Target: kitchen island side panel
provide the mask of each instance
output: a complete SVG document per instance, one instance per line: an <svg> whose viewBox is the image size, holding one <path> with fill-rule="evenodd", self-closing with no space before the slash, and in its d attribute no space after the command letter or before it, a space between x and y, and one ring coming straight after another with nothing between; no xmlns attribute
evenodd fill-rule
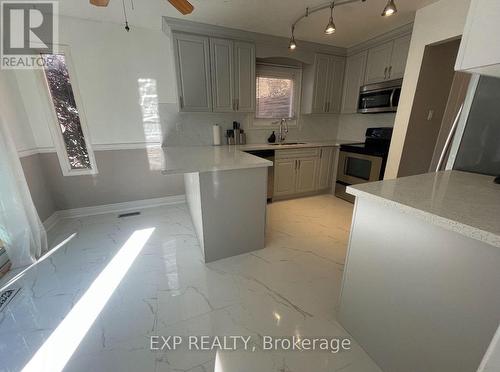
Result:
<svg viewBox="0 0 500 372"><path fill-rule="evenodd" d="M267 167L254 168L200 173L200 183L203 220L205 263L228 257L264 248L265 242L266 209L267 201Z"/></svg>
<svg viewBox="0 0 500 372"><path fill-rule="evenodd" d="M500 252L499 248L442 228L396 208L390 207L378 201L358 196L351 234L340 304L339 319L342 324L385 372L469 372L477 369L500 321Z"/></svg>

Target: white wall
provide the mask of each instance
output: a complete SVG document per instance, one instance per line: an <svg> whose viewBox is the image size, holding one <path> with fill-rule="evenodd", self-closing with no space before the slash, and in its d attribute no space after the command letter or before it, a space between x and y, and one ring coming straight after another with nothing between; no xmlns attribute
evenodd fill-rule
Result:
<svg viewBox="0 0 500 372"><path fill-rule="evenodd" d="M395 113L385 113L383 114L343 114L339 116L339 125L337 135L338 139L364 142L365 138L366 129L372 127L394 127Z"/></svg>
<svg viewBox="0 0 500 372"><path fill-rule="evenodd" d="M412 37L406 69L403 83L403 87L398 110L396 117L393 136L385 175L385 179L396 178L398 170L410 116L425 48L425 46L458 37L462 34L469 6L470 0L440 0L440 1L418 10L415 19Z"/></svg>
<svg viewBox="0 0 500 372"><path fill-rule="evenodd" d="M29 120L25 110L24 104L19 91L15 75L13 71L8 71L2 70L0 73L0 114L5 124L7 125L15 143L18 151L25 151L33 149L35 146L35 141L29 125Z"/></svg>

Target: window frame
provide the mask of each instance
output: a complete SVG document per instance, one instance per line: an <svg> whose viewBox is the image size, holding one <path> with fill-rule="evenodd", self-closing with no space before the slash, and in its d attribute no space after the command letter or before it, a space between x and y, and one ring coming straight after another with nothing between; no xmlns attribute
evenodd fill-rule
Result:
<svg viewBox="0 0 500 372"><path fill-rule="evenodd" d="M60 54L64 55L75 102L77 106L81 129L84 137L91 167L88 169L73 169L71 167L63 136L60 127L48 82L46 77L44 68L39 69L40 78L39 79L41 90L45 91L45 99L48 104L50 113L49 122L49 128L53 142L61 168L63 176L95 175L99 173L98 170L93 148L92 147L90 134L88 128L87 121L76 75L72 60L71 52L69 46L65 45L58 45L56 54Z"/></svg>
<svg viewBox="0 0 500 372"><path fill-rule="evenodd" d="M301 114L300 110L301 106L301 99L302 71L301 67L267 64L257 64L256 73L256 85L258 76L274 78L291 78L294 84L293 93L294 95L292 111L294 112L294 117L287 119L289 127L294 128L299 127L299 118ZM257 118L257 102L256 104L255 116L253 114L253 120L251 120L251 127L258 129L272 129L279 128L279 123L273 124L282 118L275 118L271 119L267 118ZM256 91L256 103L257 101L257 89Z"/></svg>

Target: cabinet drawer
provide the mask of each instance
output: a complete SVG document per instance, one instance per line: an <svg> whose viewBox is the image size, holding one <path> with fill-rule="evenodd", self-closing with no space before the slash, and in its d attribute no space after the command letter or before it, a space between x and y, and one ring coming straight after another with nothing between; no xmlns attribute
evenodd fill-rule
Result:
<svg viewBox="0 0 500 372"><path fill-rule="evenodd" d="M319 157L320 149L321 148L299 148L295 149L290 149L276 150L275 153L275 158L278 159L293 159L298 158L315 157Z"/></svg>

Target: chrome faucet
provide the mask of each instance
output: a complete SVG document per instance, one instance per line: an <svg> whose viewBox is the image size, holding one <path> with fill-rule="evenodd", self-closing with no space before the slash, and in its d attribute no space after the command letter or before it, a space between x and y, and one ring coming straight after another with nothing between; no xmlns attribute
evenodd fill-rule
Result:
<svg viewBox="0 0 500 372"><path fill-rule="evenodd" d="M279 143L283 143L285 140L289 130L287 120L288 119L282 118L279 123L279 130L278 137L277 139Z"/></svg>

